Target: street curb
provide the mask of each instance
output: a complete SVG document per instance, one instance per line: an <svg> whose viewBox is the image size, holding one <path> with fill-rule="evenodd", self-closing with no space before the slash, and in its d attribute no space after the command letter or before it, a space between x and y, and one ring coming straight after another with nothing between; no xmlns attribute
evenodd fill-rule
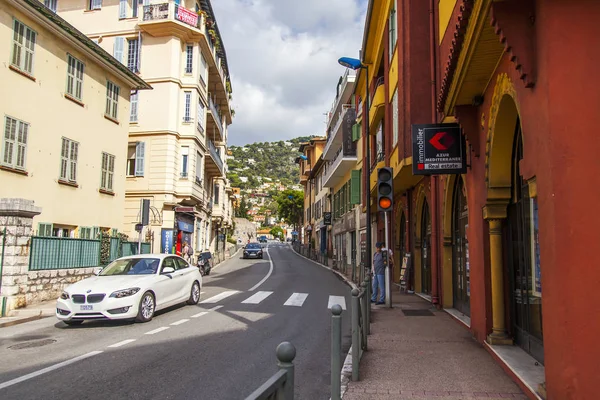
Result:
<svg viewBox="0 0 600 400"><path fill-rule="evenodd" d="M352 374L352 345L350 348L344 361L341 372L341 384L340 397L343 398L347 390ZM292 249L295 254L315 264L332 272L342 278L344 282L353 289L358 289L357 285L353 281L349 280L346 276L341 273L321 264L302 255L297 252L292 245Z"/></svg>
<svg viewBox="0 0 600 400"><path fill-rule="evenodd" d="M53 316L39 312L41 313L38 315L31 316L13 320L14 321L0 322L0 328L3 328L12 326L20 324L37 320L50 317Z"/></svg>

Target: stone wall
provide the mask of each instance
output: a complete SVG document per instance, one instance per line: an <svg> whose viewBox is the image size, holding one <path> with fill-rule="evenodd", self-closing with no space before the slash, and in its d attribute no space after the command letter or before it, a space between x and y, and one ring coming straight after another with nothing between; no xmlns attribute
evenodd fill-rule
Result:
<svg viewBox="0 0 600 400"><path fill-rule="evenodd" d="M252 222L244 218L234 218L236 228L232 236L238 243L247 244L248 240L253 241L257 241L256 229L256 225Z"/></svg>
<svg viewBox="0 0 600 400"><path fill-rule="evenodd" d="M26 304L32 304L44 301L57 299L65 288L71 284L88 277L92 276L96 267L89 268L65 269L58 270L34 271L28 272L27 283L24 288Z"/></svg>

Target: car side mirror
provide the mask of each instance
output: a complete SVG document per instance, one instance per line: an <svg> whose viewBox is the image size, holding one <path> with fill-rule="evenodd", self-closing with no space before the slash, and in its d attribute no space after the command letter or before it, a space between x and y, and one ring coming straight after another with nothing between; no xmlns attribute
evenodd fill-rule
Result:
<svg viewBox="0 0 600 400"><path fill-rule="evenodd" d="M165 267L164 269L163 267L162 273L163 275L167 275L175 272L175 269L172 267Z"/></svg>
<svg viewBox="0 0 600 400"><path fill-rule="evenodd" d="M93 273L97 276L102 272L103 268L96 268Z"/></svg>

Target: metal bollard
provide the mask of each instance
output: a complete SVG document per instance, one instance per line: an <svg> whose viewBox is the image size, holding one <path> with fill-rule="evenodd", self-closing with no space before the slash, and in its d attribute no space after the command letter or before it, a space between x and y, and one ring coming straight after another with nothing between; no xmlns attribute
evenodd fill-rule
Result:
<svg viewBox="0 0 600 400"><path fill-rule="evenodd" d="M361 347L360 339L359 324L360 311L359 289L353 289L351 293L352 295L352 355L352 380L356 382L359 378L359 367Z"/></svg>
<svg viewBox="0 0 600 400"><path fill-rule="evenodd" d="M296 348L289 342L283 342L276 347L276 354L278 362L278 367L286 371L286 380L282 390L283 398L286 400L293 400L294 396L294 366L293 361L296 355Z"/></svg>
<svg viewBox="0 0 600 400"><path fill-rule="evenodd" d="M332 320L331 353L331 400L341 400L341 318L342 308L339 304L332 305Z"/></svg>
<svg viewBox="0 0 600 400"><path fill-rule="evenodd" d="M370 335L371 331L370 330L370 326L371 321L370 317L371 311L370 299L371 301L372 291L371 278L370 274L367 274L366 278L367 298L366 317L366 334Z"/></svg>

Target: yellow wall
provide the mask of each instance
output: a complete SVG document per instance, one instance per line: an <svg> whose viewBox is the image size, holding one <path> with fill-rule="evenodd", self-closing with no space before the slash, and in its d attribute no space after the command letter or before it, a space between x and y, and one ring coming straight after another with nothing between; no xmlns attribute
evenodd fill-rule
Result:
<svg viewBox="0 0 600 400"><path fill-rule="evenodd" d="M34 218L34 229L39 222L79 226L93 226L121 229L125 194L125 176L129 121L129 96L130 88L123 79L108 72L85 53L76 50L73 45L3 2L0 12L0 79L4 95L0 97L0 109L2 113L2 130L5 115L30 123L26 159L27 176L0 170L0 197L20 197L33 200L42 208L42 214ZM33 73L36 83L9 69L13 31L13 16L37 32ZM78 188L58 184L60 171L62 136L79 142L77 173ZM82 97L83 107L65 98L67 67L67 51L85 63ZM102 151L116 156L113 185L115 196L99 193L101 171ZM120 123L116 124L104 118L107 78L120 86L118 117Z"/></svg>
<svg viewBox="0 0 600 400"><path fill-rule="evenodd" d="M455 7L457 0L439 0L439 38L440 44L443 39L445 32L452 16L453 11Z"/></svg>

